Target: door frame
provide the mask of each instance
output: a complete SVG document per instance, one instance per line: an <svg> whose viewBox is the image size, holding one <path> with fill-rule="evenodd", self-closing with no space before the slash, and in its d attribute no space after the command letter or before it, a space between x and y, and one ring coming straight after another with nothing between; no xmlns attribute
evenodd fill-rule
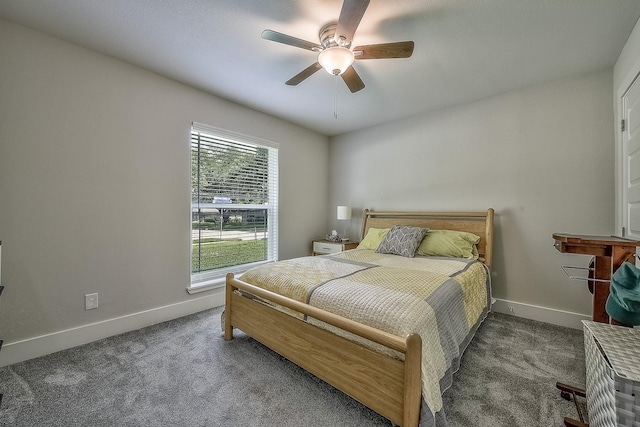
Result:
<svg viewBox="0 0 640 427"><path fill-rule="evenodd" d="M623 204L624 200L623 194L624 188L623 165L623 141L621 127L621 122L623 118L623 97L628 90L637 78L640 78L640 57L634 64L630 71L622 80L616 89L614 102L615 158L615 230L614 235L622 236L622 227L627 225L623 223L624 208Z"/></svg>

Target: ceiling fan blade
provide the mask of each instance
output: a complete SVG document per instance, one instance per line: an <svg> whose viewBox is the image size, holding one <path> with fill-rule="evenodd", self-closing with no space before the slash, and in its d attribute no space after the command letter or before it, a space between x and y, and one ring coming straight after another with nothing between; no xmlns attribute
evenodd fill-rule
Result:
<svg viewBox="0 0 640 427"><path fill-rule="evenodd" d="M317 71L323 67L317 62L316 62L295 76L288 80L285 84L288 85L293 86L297 85L307 78L309 77Z"/></svg>
<svg viewBox="0 0 640 427"><path fill-rule="evenodd" d="M353 93L357 92L365 87L365 85L358 74L351 65L341 76L344 81L349 89Z"/></svg>
<svg viewBox="0 0 640 427"><path fill-rule="evenodd" d="M336 42L340 44L340 39L344 38L344 44L350 44L353 38L355 32L369 4L369 0L344 0L340 15L338 21L334 38Z"/></svg>
<svg viewBox="0 0 640 427"><path fill-rule="evenodd" d="M264 39L297 47L308 50L315 51L320 51L324 48L321 45L304 40L291 36L271 30L267 29L262 32L261 37Z"/></svg>
<svg viewBox="0 0 640 427"><path fill-rule="evenodd" d="M397 42L360 46L354 48L353 50L355 59L373 59L396 58L407 58L412 55L414 47L414 41L405 41L403 42Z"/></svg>

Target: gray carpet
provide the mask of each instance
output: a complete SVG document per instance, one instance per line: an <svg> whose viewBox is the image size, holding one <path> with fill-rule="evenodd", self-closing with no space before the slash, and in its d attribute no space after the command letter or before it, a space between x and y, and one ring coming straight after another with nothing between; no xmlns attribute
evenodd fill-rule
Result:
<svg viewBox="0 0 640 427"><path fill-rule="evenodd" d="M0 389L4 394L0 416L0 424L12 426L367 426L389 426L390 422L237 331L234 341L224 342L220 328L221 307L0 369ZM554 385L557 380L584 387L584 362L582 332L499 314L490 314L465 353L460 371L454 376L454 386L443 395L449 426L561 426L564 416L576 416L573 404L561 399Z"/></svg>

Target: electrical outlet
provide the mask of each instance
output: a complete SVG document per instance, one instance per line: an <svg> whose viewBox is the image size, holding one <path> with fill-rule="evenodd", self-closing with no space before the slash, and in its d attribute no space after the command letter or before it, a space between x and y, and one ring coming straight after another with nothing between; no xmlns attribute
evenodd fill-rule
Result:
<svg viewBox="0 0 640 427"><path fill-rule="evenodd" d="M93 293L91 294L86 294L85 297L85 310L97 309L98 307L98 293Z"/></svg>

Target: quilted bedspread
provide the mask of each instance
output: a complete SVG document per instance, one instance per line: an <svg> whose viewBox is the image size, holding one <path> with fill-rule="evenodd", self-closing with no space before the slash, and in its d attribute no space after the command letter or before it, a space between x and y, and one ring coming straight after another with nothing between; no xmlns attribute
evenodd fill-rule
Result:
<svg viewBox="0 0 640 427"><path fill-rule="evenodd" d="M407 258L395 255L381 254L371 250L357 249L332 255L297 258L256 267L243 274L241 280L401 337L416 332L422 337L422 393L421 426L446 426L446 418L442 404L442 393L452 384L452 374L458 370L461 355L490 308L490 277L484 264L466 259L430 257ZM401 358L399 353L314 319L304 319L317 325L382 352ZM302 314L280 307L291 315L302 318Z"/></svg>

